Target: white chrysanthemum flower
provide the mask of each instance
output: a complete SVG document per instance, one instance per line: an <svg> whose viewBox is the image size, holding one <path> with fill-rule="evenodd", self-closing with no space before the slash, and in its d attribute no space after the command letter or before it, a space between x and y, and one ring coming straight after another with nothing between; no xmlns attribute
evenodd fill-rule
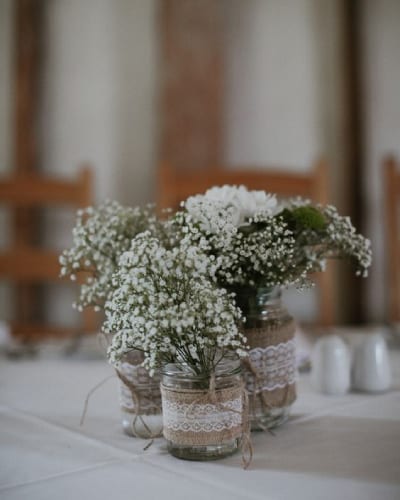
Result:
<svg viewBox="0 0 400 500"><path fill-rule="evenodd" d="M185 201L184 205L187 211L201 224L201 228L208 232L215 233L221 230L225 231L230 229L239 227L258 213L268 214L272 214L278 204L275 195L261 191L250 191L243 186L234 186L224 185L224 186L211 188L203 194L190 197Z"/></svg>

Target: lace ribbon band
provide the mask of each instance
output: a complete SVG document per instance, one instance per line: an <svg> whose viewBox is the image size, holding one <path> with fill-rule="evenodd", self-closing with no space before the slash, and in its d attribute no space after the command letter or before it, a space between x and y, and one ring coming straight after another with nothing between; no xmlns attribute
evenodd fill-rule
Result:
<svg viewBox="0 0 400 500"><path fill-rule="evenodd" d="M259 379L257 384L254 376L251 371L245 371L246 386L249 393L265 391L272 391L276 389L281 389L296 382L295 343L293 339L274 346L268 346L264 348L258 347L249 351L249 360L254 369L257 373Z"/></svg>
<svg viewBox="0 0 400 500"><path fill-rule="evenodd" d="M177 444L185 446L202 446L219 444L225 441L240 438L243 432L243 408L244 404L243 395L244 390L242 385L221 389L215 389L212 394L206 390L188 390L182 389L176 390L161 384L161 391L163 402L164 437Z"/></svg>
<svg viewBox="0 0 400 500"><path fill-rule="evenodd" d="M251 414L258 413L260 407L268 411L273 408L286 406L292 403L296 398L295 383L297 378L294 335L295 325L292 320L283 325L260 329L254 329L246 330L245 334L248 340L250 347L248 358L244 360L244 378L250 398Z"/></svg>

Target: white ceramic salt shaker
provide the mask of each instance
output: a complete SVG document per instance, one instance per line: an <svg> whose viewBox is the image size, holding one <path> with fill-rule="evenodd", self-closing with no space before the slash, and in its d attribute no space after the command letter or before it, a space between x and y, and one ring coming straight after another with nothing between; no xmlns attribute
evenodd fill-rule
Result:
<svg viewBox="0 0 400 500"><path fill-rule="evenodd" d="M352 387L357 390L369 392L380 392L388 390L391 384L391 370L388 350L386 342L382 334L376 333L366 335L359 344L355 346L354 351L352 374Z"/></svg>
<svg viewBox="0 0 400 500"><path fill-rule="evenodd" d="M311 381L314 388L319 392L330 395L343 395L350 389L350 376L351 366L350 353L344 341L338 335L330 335L325 337L318 339L313 349L312 356L312 364Z"/></svg>

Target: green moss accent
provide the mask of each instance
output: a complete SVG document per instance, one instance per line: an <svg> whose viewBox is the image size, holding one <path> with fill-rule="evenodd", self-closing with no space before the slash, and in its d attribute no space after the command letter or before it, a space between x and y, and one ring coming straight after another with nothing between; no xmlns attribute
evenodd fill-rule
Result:
<svg viewBox="0 0 400 500"><path fill-rule="evenodd" d="M319 210L312 206L301 206L303 207L298 207L291 210L285 208L280 214L288 225L289 229L293 231L299 231L303 230L308 229L316 231L323 231L326 227L326 221L323 215Z"/></svg>

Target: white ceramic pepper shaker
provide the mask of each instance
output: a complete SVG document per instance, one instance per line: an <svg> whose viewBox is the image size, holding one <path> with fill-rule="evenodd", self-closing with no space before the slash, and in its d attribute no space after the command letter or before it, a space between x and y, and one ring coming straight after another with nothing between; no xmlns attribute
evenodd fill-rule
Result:
<svg viewBox="0 0 400 500"><path fill-rule="evenodd" d="M368 334L359 344L355 346L354 353L352 373L352 387L357 390L369 392L380 392L388 390L391 384L391 370L388 350L386 342L382 334L377 333L375 334Z"/></svg>
<svg viewBox="0 0 400 500"><path fill-rule="evenodd" d="M313 387L319 392L330 395L343 395L350 389L350 378L351 364L350 353L344 341L338 335L331 335L318 339L312 353L312 366L311 379Z"/></svg>

